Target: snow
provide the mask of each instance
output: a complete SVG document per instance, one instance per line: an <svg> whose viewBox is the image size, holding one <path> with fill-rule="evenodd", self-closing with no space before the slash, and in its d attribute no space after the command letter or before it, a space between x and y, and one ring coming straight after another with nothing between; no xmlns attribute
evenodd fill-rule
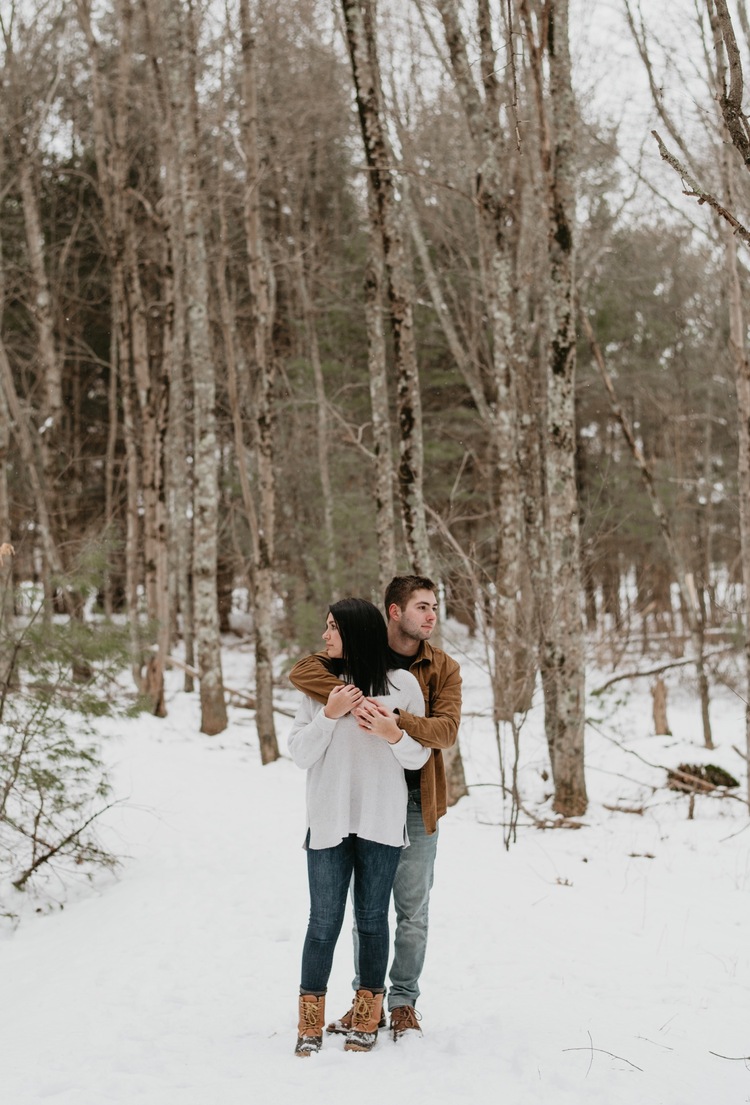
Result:
<svg viewBox="0 0 750 1105"><path fill-rule="evenodd" d="M595 725L587 729L589 808L580 828L539 829L522 813L516 843L504 847L497 747L489 716L489 695L477 648L451 623L442 642L462 662L466 691L462 746L471 793L441 823L428 957L419 1005L425 1035L395 1043L384 1033L370 1056L343 1052L343 1038L326 1038L321 1054L302 1061L293 1056L299 964L308 910L304 850L304 774L287 758L262 768L251 711L232 707L230 727L219 738L200 735L198 697L181 693L176 672L170 685L168 718L102 723L103 741L121 803L107 813L100 836L122 859L118 872L59 889L62 908L36 914L37 900L27 894L17 925L0 930L2 1102L14 1105L244 1105L256 1101L312 1105L427 1100L433 1104L501 1101L508 1105L693 1105L750 1103L749 1027L750 942L747 936L750 846L746 806L737 800L698 797L691 821L686 796L652 787L665 779L660 765L714 761L739 777L745 706L728 688L715 687L712 711L717 751L701 749L700 716L686 668L669 675L672 738L652 736L647 679L618 684L588 708ZM540 706L534 707L521 733L524 808L551 822ZM327 1001L330 1016L343 1014L350 999L351 947L347 930L340 939ZM224 676L232 687L250 684L250 650L226 647ZM609 811L604 804L646 808L642 815ZM279 715L279 743L283 751L290 720ZM280 689L280 700L292 706L295 695Z"/></svg>

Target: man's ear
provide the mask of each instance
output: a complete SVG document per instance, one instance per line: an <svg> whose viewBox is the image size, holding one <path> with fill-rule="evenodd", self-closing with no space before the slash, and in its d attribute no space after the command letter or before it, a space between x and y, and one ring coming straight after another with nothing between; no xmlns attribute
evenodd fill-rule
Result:
<svg viewBox="0 0 750 1105"><path fill-rule="evenodd" d="M400 620L401 610L398 604L394 602L395 603L391 603L388 609L388 620L396 621Z"/></svg>

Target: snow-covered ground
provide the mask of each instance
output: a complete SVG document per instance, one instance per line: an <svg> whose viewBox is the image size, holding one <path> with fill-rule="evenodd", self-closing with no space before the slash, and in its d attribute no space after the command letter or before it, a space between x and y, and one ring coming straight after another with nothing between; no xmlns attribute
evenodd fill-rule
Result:
<svg viewBox="0 0 750 1105"><path fill-rule="evenodd" d="M464 663L466 716L460 737L471 794L442 821L428 958L419 1006L425 1035L395 1044L384 1034L372 1055L344 1053L342 1038L326 1040L321 1054L303 1062L293 1056L299 964L308 907L303 849L304 775L286 758L262 768L251 712L233 707L229 730L214 739L198 734L198 700L179 691L180 676L172 675L168 718L106 723L105 749L121 804L107 814L100 835L123 860L117 874L67 888L64 908L37 915L30 899L17 927L0 930L0 1101L8 1105L248 1105L255 1102L316 1105L404 1101L501 1103L513 1105L735 1105L750 1098L750 965L750 832L746 808L738 801L698 798L693 821L687 819L688 798L660 789L666 764L716 762L742 779L743 705L735 694L717 688L712 706L716 752L701 749L700 716L685 672L670 676L671 739L653 737L647 680L618 685L589 707L597 727L587 729L590 808L578 829L539 829L521 814L517 843L504 848L497 745L490 722L487 681L459 627L448 626L443 644ZM548 819L545 745L537 708L523 726L521 784L526 809ZM342 933L327 1002L333 1016L348 1008L352 949ZM252 653L237 646L226 650L226 683L248 685ZM279 716L279 742L284 752L289 719ZM643 814L615 812L604 806L646 807Z"/></svg>

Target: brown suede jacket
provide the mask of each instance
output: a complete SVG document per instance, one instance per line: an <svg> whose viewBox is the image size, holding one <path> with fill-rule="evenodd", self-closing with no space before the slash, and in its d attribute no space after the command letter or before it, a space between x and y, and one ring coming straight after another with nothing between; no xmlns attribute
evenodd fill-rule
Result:
<svg viewBox="0 0 750 1105"><path fill-rule="evenodd" d="M399 726L421 744L432 749L432 755L420 772L423 823L428 834L436 832L438 819L445 814L447 807L446 778L442 750L452 747L456 743L461 712L461 679L459 664L443 651L423 640L410 667L411 672L417 679L423 691L426 717L422 718L402 710L398 718ZM289 677L295 688L324 704L331 690L338 684L338 680L321 664L327 654L319 653L303 658L294 665Z"/></svg>

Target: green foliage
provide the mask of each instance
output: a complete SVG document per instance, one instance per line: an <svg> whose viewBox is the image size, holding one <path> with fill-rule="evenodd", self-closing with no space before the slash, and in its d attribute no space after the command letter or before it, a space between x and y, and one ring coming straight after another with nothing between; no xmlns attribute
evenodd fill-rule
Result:
<svg viewBox="0 0 750 1105"><path fill-rule="evenodd" d="M13 890L46 889L48 896L53 876L63 885L74 871L90 876L96 868L115 866L116 859L98 842L94 828L97 817L107 808L111 790L99 752L96 722L134 708L132 703L124 704L116 679L126 663L127 631L109 624L89 624L65 617L44 624L38 614L13 625L7 617L0 630L0 914L10 915Z"/></svg>

